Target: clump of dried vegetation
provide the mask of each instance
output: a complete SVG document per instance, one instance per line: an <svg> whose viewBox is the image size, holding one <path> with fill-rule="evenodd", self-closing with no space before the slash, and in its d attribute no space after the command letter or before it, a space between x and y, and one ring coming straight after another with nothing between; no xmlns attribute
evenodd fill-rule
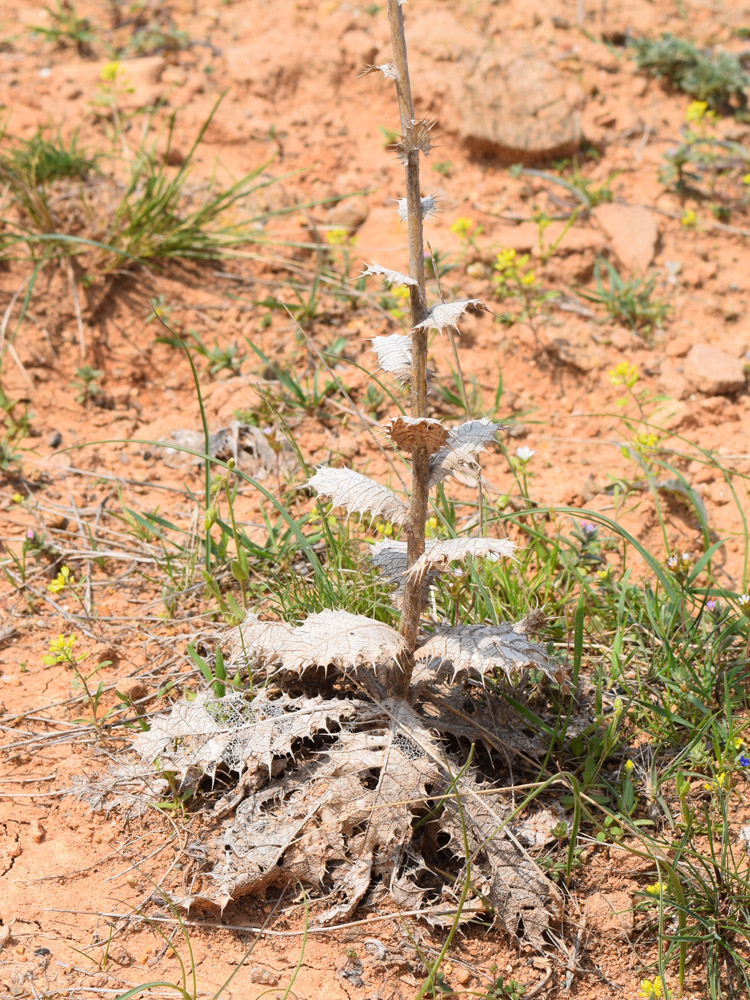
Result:
<svg viewBox="0 0 750 1000"><path fill-rule="evenodd" d="M401 4L393 0L388 4L394 62L376 68L396 86L402 131L395 149L405 171L409 274L373 264L364 272L409 290L412 334L376 338L374 349L380 368L410 387L410 412L393 417L384 428L394 447L409 456L412 484L405 497L354 470L321 466L307 482L309 489L344 512L403 529L405 540L383 539L371 547L370 558L392 587L392 600L400 611L400 628L343 610L324 610L295 625L248 616L230 635L230 668L252 678L252 690L216 695L215 687L191 702L181 701L137 737L134 746L144 762L182 790L218 773L233 774L238 782L217 807L214 816L225 821L220 840L183 903L220 905L273 883L293 879L326 891L326 907L316 918L320 922L345 919L368 893L387 893L401 909L424 913L433 923L450 925L486 910L539 947L560 894L508 828L514 809L491 794L487 777L507 774L507 760L541 752L534 735L523 732L499 690L528 669L560 680L560 668L533 638L544 617L532 614L517 622L448 622L424 613L431 583L467 561L513 559L514 542L484 534L482 518L462 537L426 540L430 491L444 488L458 472L478 474L478 455L494 441L500 425L482 417L449 428L428 415L428 337L433 330L452 337L466 311L484 309L477 299L428 304L425 281L424 201L420 191L420 159L430 152L432 122L415 119L408 71Z"/></svg>

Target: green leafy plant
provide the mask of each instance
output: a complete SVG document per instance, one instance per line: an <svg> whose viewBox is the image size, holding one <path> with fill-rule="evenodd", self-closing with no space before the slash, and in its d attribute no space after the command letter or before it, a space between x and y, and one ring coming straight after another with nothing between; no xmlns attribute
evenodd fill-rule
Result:
<svg viewBox="0 0 750 1000"><path fill-rule="evenodd" d="M101 395L102 389L98 383L103 374L102 370L96 369L89 365L85 365L76 369L76 378L71 385L76 391L76 398L78 402L85 406L94 401Z"/></svg>
<svg viewBox="0 0 750 1000"><path fill-rule="evenodd" d="M76 640L75 634L61 635L49 640L49 652L42 657L42 662L47 665L62 664L71 668L74 675L74 686L82 690L91 713L90 718L74 720L78 722L94 725L98 737L102 738L102 727L107 718L117 708L111 708L100 717L99 706L104 690L104 683L100 680L95 689L91 682L99 671L111 665L111 661L107 660L101 662L91 670L87 672L82 669L81 664L88 657L87 653L74 653L74 647ZM66 581L63 586L72 586L72 583Z"/></svg>
<svg viewBox="0 0 750 1000"><path fill-rule="evenodd" d="M11 400L0 387L0 418L2 422L0 437L0 470L7 475L18 474L21 468L22 443L31 430L31 418L27 408L18 401Z"/></svg>
<svg viewBox="0 0 750 1000"><path fill-rule="evenodd" d="M640 38L631 40L630 44L640 69L651 75L664 79L670 86L683 91L699 101L705 101L710 108L719 112L725 112L734 106L739 109L745 109L747 105L747 89L750 84L750 79L736 56L727 52L698 49L691 41L677 38L670 34L663 34L657 39Z"/></svg>
<svg viewBox="0 0 750 1000"><path fill-rule="evenodd" d="M668 304L654 295L656 280L655 275L635 277L627 280L623 278L609 261L598 257L594 265L595 291L579 290L579 294L588 301L603 306L610 317L644 336L648 336L654 328L660 328L662 324L669 314L670 308Z"/></svg>
<svg viewBox="0 0 750 1000"><path fill-rule="evenodd" d="M59 48L73 46L81 57L90 55L92 44L96 39L90 20L85 17L80 17L70 0L57 0L56 7L45 7L51 23L45 26L35 25L29 29L35 34L39 35Z"/></svg>

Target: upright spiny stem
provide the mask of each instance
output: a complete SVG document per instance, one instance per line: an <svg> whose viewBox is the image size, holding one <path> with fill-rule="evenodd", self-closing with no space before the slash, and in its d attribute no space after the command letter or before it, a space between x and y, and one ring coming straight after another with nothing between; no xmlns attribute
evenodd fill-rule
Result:
<svg viewBox="0 0 750 1000"><path fill-rule="evenodd" d="M427 360L427 330L414 328L423 320L426 313L423 218L421 201L419 160L420 150L415 148L407 152L405 165L407 216L409 247L409 274L417 283L409 286L412 328L411 410L414 417L425 417L427 388L426 370ZM426 447L420 446L412 450L412 483L409 520L407 528L407 566L411 565L424 551L429 489L430 457ZM404 698L408 696L413 668L412 654L416 646L422 603L422 581L412 581L405 584L400 631L407 644L409 655L392 673L388 686L389 695ZM399 0L387 0L402 136L407 137L414 120L414 111L409 76L402 10Z"/></svg>

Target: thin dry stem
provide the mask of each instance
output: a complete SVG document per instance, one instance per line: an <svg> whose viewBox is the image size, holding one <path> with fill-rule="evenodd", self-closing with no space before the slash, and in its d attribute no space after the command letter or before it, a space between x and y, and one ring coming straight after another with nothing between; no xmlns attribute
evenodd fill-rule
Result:
<svg viewBox="0 0 750 1000"><path fill-rule="evenodd" d="M423 220L421 202L419 161L420 151L414 148L408 154L405 167L409 248L409 274L417 283L409 286L412 328L421 322L426 314ZM407 528L407 567L424 553L429 487L429 455L426 447L420 446L412 450L412 487L409 520ZM408 652L389 677L388 691L390 695L403 698L408 696L413 668L413 652L416 646L422 603L422 583L406 582L400 630L407 644ZM388 0L388 10L402 134L406 133L415 118L410 83L402 10L398 0ZM427 381L426 377L428 334L427 329L414 329L412 336L411 410L414 417L426 416Z"/></svg>

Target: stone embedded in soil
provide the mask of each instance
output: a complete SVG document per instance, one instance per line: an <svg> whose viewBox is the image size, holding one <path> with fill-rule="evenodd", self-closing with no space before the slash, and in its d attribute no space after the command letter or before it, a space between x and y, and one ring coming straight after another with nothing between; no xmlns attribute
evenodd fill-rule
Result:
<svg viewBox="0 0 750 1000"><path fill-rule="evenodd" d="M659 239L659 228L654 214L647 209L637 206L614 203L607 203L596 206L591 215L604 231L611 243L612 249L621 265L629 271L645 272L653 260Z"/></svg>
<svg viewBox="0 0 750 1000"><path fill-rule="evenodd" d="M584 92L569 83L553 65L530 50L522 51L506 46L493 46L486 49L472 65L465 61L457 66L455 72L461 82L458 98L458 132L469 146L494 153L499 159L511 162L531 162L552 157L571 155L578 149L582 138L579 109Z"/></svg>
<svg viewBox="0 0 750 1000"><path fill-rule="evenodd" d="M616 891L612 892L596 892L591 895L586 902L585 911L585 922L588 929L603 936L609 936L621 939L630 937L633 933L634 923L633 902L630 893L625 891Z"/></svg>
<svg viewBox="0 0 750 1000"><path fill-rule="evenodd" d="M727 352L706 344L695 344L690 350L685 360L684 375L697 391L709 396L716 396L734 393L744 389L746 385L746 376L742 362Z"/></svg>
<svg viewBox="0 0 750 1000"><path fill-rule="evenodd" d="M336 228L345 229L349 231L354 231L360 228L367 219L370 211L369 205L363 196L357 196L340 201L328 211L327 224Z"/></svg>

